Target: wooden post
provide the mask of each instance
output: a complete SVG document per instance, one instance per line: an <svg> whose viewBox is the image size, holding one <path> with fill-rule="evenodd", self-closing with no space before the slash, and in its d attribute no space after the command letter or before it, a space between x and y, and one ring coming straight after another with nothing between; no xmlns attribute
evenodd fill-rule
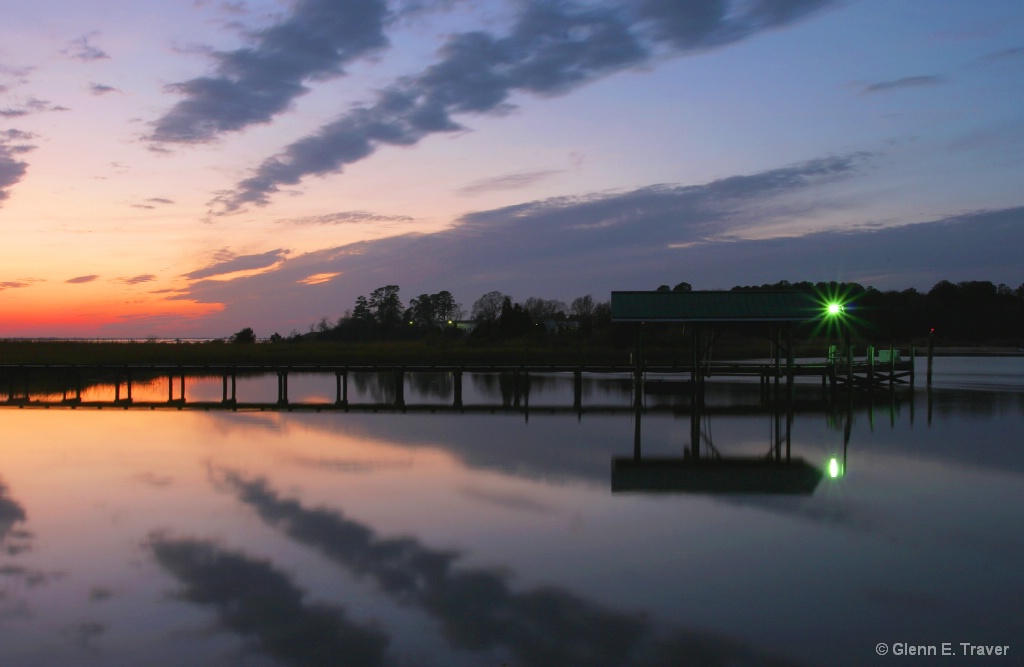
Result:
<svg viewBox="0 0 1024 667"><path fill-rule="evenodd" d="M642 324L636 324L634 330L634 352L633 356L634 366L633 374L634 396L634 406L638 408L643 405L642 384L642 363L641 359L642 349ZM696 356L696 352L694 352L694 357Z"/></svg>
<svg viewBox="0 0 1024 667"><path fill-rule="evenodd" d="M347 371L335 371L336 379L336 405L341 406L347 406Z"/></svg>
<svg viewBox="0 0 1024 667"><path fill-rule="evenodd" d="M893 342L890 348L890 356L889 379L889 384L891 390L894 387L895 379L895 347Z"/></svg>
<svg viewBox="0 0 1024 667"><path fill-rule="evenodd" d="M927 359L927 378L926 383L928 388L932 387L933 367L934 339L934 329L931 329L928 336Z"/></svg>
<svg viewBox="0 0 1024 667"><path fill-rule="evenodd" d="M404 407L405 403L404 396L404 384L405 368L399 368L395 374L395 398L394 402L396 407Z"/></svg>
<svg viewBox="0 0 1024 667"><path fill-rule="evenodd" d="M462 369L457 369L453 371L453 407L460 408L463 406L463 373Z"/></svg>
<svg viewBox="0 0 1024 667"><path fill-rule="evenodd" d="M287 370L278 370L278 396L277 403L280 405L287 405L289 401L288 398L288 374Z"/></svg>
<svg viewBox="0 0 1024 667"><path fill-rule="evenodd" d="M642 456L641 449L641 425L642 411L640 405L636 404L634 407L634 460L640 461Z"/></svg>
<svg viewBox="0 0 1024 667"><path fill-rule="evenodd" d="M694 463L700 459L700 402L698 394L694 393L691 399L691 456Z"/></svg>
<svg viewBox="0 0 1024 667"><path fill-rule="evenodd" d="M582 411L582 371L578 369L574 371L574 408L578 411Z"/></svg>
<svg viewBox="0 0 1024 667"><path fill-rule="evenodd" d="M786 337L787 341L787 401L793 401L794 385L794 377L795 355L792 332L791 327L787 327L787 333Z"/></svg>

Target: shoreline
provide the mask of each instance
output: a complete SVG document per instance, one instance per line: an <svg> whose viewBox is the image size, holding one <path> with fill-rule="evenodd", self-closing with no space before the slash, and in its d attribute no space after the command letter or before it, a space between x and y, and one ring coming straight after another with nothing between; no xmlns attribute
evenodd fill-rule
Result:
<svg viewBox="0 0 1024 667"><path fill-rule="evenodd" d="M1009 346L997 346L961 347L948 346L950 347L937 347L933 348L933 355L936 357L1020 357L1024 356L1024 348ZM918 347L917 352L918 356L924 356L928 353L926 347L922 355Z"/></svg>

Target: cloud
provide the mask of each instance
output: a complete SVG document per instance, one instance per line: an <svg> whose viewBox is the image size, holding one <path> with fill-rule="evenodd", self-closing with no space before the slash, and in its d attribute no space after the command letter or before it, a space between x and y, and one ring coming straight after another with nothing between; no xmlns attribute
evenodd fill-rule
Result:
<svg viewBox="0 0 1024 667"><path fill-rule="evenodd" d="M1013 48L1008 48L983 56L978 60L982 61L999 61L1024 57L1024 47L1017 47Z"/></svg>
<svg viewBox="0 0 1024 667"><path fill-rule="evenodd" d="M27 515L23 506L9 496L8 489L4 483L0 481L0 553L5 553L9 555L15 555L31 549L31 533L18 527L27 520Z"/></svg>
<svg viewBox="0 0 1024 667"><path fill-rule="evenodd" d="M152 281L156 280L156 276L152 274L144 274L131 277L125 277L114 279L114 282L129 285L133 285Z"/></svg>
<svg viewBox="0 0 1024 667"><path fill-rule="evenodd" d="M0 282L0 291L8 289L16 289L28 287L32 285L37 280L23 280L21 281L6 281Z"/></svg>
<svg viewBox="0 0 1024 667"><path fill-rule="evenodd" d="M862 94L869 94L889 91L906 88L938 85L945 82L945 77L937 75L924 75L922 76L916 76L906 77L894 80L864 85Z"/></svg>
<svg viewBox="0 0 1024 667"><path fill-rule="evenodd" d="M555 198L464 215L453 228L430 234L407 234L330 248L289 257L271 271L226 281L197 281L176 298L224 305L206 321L221 328L236 327L240 321L264 328L301 326L324 312L340 313L358 297L383 284L398 284L416 293L448 290L467 303L493 289L521 297L532 295L568 300L582 294L605 294L616 289L651 289L660 284L685 280L701 290L788 280L861 282L881 288L929 287L940 280L990 280L1014 285L1020 282L1018 247L1024 247L1024 207L972 212L895 227L824 231L757 240L743 240L744 232L758 231L763 238L771 225L833 212L837 206L828 193L865 173L872 163L867 156L853 155L820 159L744 176L735 176L696 186L657 185L626 192ZM298 282L314 274L343 274L328 284L304 285Z"/></svg>
<svg viewBox="0 0 1024 667"><path fill-rule="evenodd" d="M30 141L35 136L30 133L14 129L0 131L0 202L9 198L9 188L22 180L27 171L28 163L22 160L20 156L32 150L36 147L25 143L12 143Z"/></svg>
<svg viewBox="0 0 1024 667"><path fill-rule="evenodd" d="M121 92L118 88L107 85L95 83L91 83L89 87L89 92L94 95L99 96L114 92Z"/></svg>
<svg viewBox="0 0 1024 667"><path fill-rule="evenodd" d="M332 225L386 222L409 222L415 219L411 217L402 215L388 215L376 214L364 211L346 211L335 213L276 220L275 223L280 224L305 225Z"/></svg>
<svg viewBox="0 0 1024 667"><path fill-rule="evenodd" d="M7 486L2 482L0 482L0 545L17 523L24 522L27 517L24 508L17 502L10 498Z"/></svg>
<svg viewBox="0 0 1024 667"><path fill-rule="evenodd" d="M380 630L358 624L346 618L343 610L335 606L305 602L305 594L288 577L269 562L222 549L211 542L193 539L178 539L157 535L151 538L147 546L157 562L180 582L184 589L178 595L185 601L214 608L220 625L227 630L254 640L264 654L285 663L312 667L336 665L342 656L345 663L370 667L387 664L383 656L389 640Z"/></svg>
<svg viewBox="0 0 1024 667"><path fill-rule="evenodd" d="M89 43L92 38L97 37L100 33L94 30L71 41L67 47L60 52L66 57L84 62L92 62L97 60L108 59L110 56L103 50Z"/></svg>
<svg viewBox="0 0 1024 667"><path fill-rule="evenodd" d="M170 205L175 203L174 200L168 199L167 198L153 197L154 198L149 198L145 201L156 204L166 204Z"/></svg>
<svg viewBox="0 0 1024 667"><path fill-rule="evenodd" d="M460 493L471 500L513 511L545 515L553 514L557 511L554 506L541 502L524 494L500 492L485 488L468 486L460 489Z"/></svg>
<svg viewBox="0 0 1024 667"><path fill-rule="evenodd" d="M211 203L215 212L230 213L248 205L265 205L280 187L298 184L306 176L339 173L345 165L367 158L383 145L412 145L432 134L463 129L453 115L502 112L510 108L509 97L518 91L546 97L561 94L613 73L651 61L662 52L681 53L697 51L737 41L762 30L783 25L831 4L831 0L762 0L734 5L717 0L697 0L685 3L660 0L615 5L562 2L525 2L507 34L500 37L480 30L452 35L440 50L441 59L418 74L401 78L382 90L373 104L356 107L262 163L251 176L239 182L234 190L217 196Z"/></svg>
<svg viewBox="0 0 1024 667"><path fill-rule="evenodd" d="M275 264L285 258L291 251L284 249L276 249L264 253L251 255L235 256L217 261L203 268L183 275L190 279L199 279L241 271L245 271L264 268Z"/></svg>
<svg viewBox="0 0 1024 667"><path fill-rule="evenodd" d="M463 195L473 195L496 190L513 190L525 188L535 184L562 172L558 170L539 170L528 172L522 172L481 179L459 189L458 192Z"/></svg>
<svg viewBox="0 0 1024 667"><path fill-rule="evenodd" d="M323 80L341 75L343 65L385 46L384 24L388 14L385 0L298 0L288 18L257 33L253 44L233 51L212 54L217 63L215 75L196 78L170 86L171 90L185 97L153 124L152 141L171 143L198 143L211 141L221 134L241 130L250 125L269 122L272 117L286 110L293 100L307 91L304 81Z"/></svg>
<svg viewBox="0 0 1024 667"><path fill-rule="evenodd" d="M60 105L56 105L46 100L42 100L34 97L30 97L24 103L19 106L5 108L0 110L0 117L9 118L17 118L27 116L36 113L40 113L50 111L68 111L68 108Z"/></svg>
<svg viewBox="0 0 1024 667"><path fill-rule="evenodd" d="M65 283L70 284L82 284L91 282L99 278L99 276L94 274L92 275L80 276L66 280Z"/></svg>

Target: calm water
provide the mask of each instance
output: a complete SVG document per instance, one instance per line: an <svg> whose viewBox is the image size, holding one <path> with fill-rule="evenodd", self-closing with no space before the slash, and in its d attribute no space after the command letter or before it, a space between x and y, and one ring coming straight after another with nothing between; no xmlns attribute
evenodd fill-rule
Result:
<svg viewBox="0 0 1024 667"><path fill-rule="evenodd" d="M790 416L761 408L756 384L715 384L700 419L697 456L801 459L824 474L810 494L612 491L612 460L634 457L637 430L633 413L547 414L542 407L573 404L571 378L533 378L529 392L530 414L225 412L0 409L0 665L220 665L495 666L965 664L961 644L1009 646L1008 657L973 658L989 664L1024 664L1024 359L937 359L935 390L825 403L814 384L799 388L800 407ZM693 458L692 422L684 402L679 413L648 411L641 420L641 457ZM629 383L611 378L587 381L583 405L629 406ZM515 391L506 379L467 378L466 402L515 403ZM406 401L447 403L451 388L446 377L410 378ZM292 400L334 400L334 379L295 377ZM239 400L273 400L274 379L239 380ZM387 399L390 387L368 377L352 379L352 399ZM957 658L892 655L902 645L942 647L946 641ZM189 400L220 398L220 379L189 382ZM167 396L166 380L136 387L136 398ZM884 659L875 653L880 641L892 647Z"/></svg>

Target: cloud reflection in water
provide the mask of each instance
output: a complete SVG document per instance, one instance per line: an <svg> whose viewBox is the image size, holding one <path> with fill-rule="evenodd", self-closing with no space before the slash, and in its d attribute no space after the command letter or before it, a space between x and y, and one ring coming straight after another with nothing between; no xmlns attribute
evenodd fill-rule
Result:
<svg viewBox="0 0 1024 667"><path fill-rule="evenodd" d="M793 665L798 663L764 655L738 642L690 631L676 631L664 639L655 636L651 623L642 616L609 609L557 587L540 587L524 591L512 590L506 574L493 569L456 567L460 554L426 547L413 537L380 538L372 528L345 517L341 512L322 508L308 509L294 499L281 498L263 479L250 479L235 471L223 470L217 472L216 484L255 510L262 520L356 574L371 578L383 592L407 605L420 607L440 622L445 639L456 649L479 651L503 647L511 651L517 664L601 667L620 665Z"/></svg>

